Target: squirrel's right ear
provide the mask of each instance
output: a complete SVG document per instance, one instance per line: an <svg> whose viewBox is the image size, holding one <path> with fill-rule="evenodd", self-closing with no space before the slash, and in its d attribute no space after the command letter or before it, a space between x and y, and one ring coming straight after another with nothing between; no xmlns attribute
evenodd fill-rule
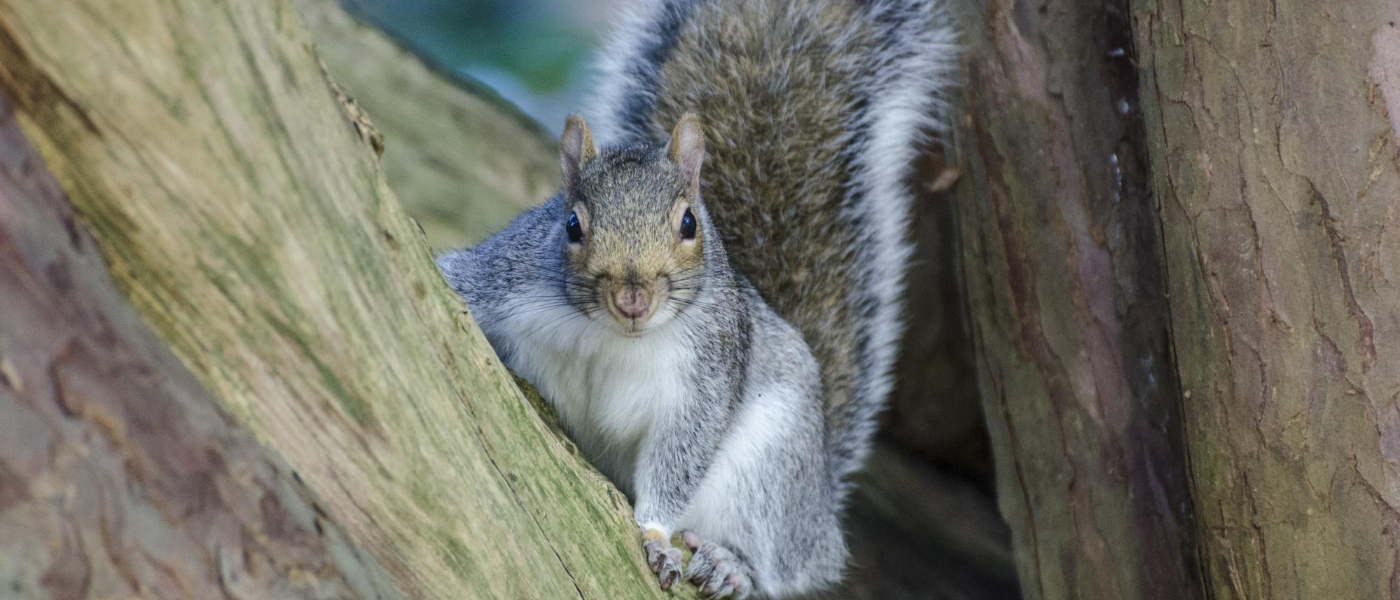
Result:
<svg viewBox="0 0 1400 600"><path fill-rule="evenodd" d="M583 168L597 156L597 152L589 130L583 118L578 115L571 115L566 118L566 123L560 144L561 154L560 158L566 188L571 189L578 184Z"/></svg>
<svg viewBox="0 0 1400 600"><path fill-rule="evenodd" d="M669 159L674 163L679 166L688 184L693 188L698 187L700 170L705 154L705 144L704 133L699 119L694 113L686 112L674 127L667 151Z"/></svg>

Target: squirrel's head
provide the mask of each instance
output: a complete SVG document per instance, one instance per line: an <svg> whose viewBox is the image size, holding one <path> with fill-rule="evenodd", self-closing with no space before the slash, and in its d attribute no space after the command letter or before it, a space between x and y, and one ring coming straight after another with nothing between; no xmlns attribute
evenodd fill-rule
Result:
<svg viewBox="0 0 1400 600"><path fill-rule="evenodd" d="M592 318L613 321L626 335L638 335L673 318L697 297L705 266L703 249L709 224L700 201L699 175L705 152L703 132L698 118L689 113L679 120L668 143L638 145L599 152L582 117L569 116L561 141L565 209L561 224L564 260L568 263L569 280L564 285L571 300Z"/></svg>

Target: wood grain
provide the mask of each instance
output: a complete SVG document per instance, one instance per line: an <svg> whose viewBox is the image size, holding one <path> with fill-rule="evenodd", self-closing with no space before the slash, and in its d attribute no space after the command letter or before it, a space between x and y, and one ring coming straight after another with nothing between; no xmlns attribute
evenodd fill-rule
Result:
<svg viewBox="0 0 1400 600"><path fill-rule="evenodd" d="M68 194L82 223L90 229L119 289L208 389L265 444L281 454L323 498L328 512L380 564L407 595L418 598L637 598L662 596L641 558L630 510L619 493L581 460L571 445L544 426L437 273L422 234L399 207L380 170L367 130L329 82L298 13L278 0L211 2L195 0L75 1L56 11L47 1L0 0L0 91L15 98L18 121Z"/></svg>
<svg viewBox="0 0 1400 600"><path fill-rule="evenodd" d="M9 104L0 96L0 470L0 597L61 599L131 597L188 598L403 598L385 572L351 543L285 461L261 447L216 401L135 313L113 285L91 237L77 224L62 190L17 127Z"/></svg>

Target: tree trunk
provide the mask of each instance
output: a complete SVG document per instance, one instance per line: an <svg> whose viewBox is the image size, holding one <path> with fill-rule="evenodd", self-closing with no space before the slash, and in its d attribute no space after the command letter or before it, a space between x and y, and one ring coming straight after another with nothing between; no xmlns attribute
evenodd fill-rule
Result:
<svg viewBox="0 0 1400 600"><path fill-rule="evenodd" d="M1180 411L1169 344L1157 229L1149 195L1125 3L1054 0L1033 3L993 0L967 18L968 78L964 86L967 122L958 130L966 173L957 191L963 264L984 404L995 453L1000 506L1012 529L1023 593L1030 599L1200 598L1189 526L1188 491L1179 449Z"/></svg>
<svg viewBox="0 0 1400 600"><path fill-rule="evenodd" d="M1173 339L1183 392L1186 439L1207 589L1217 598L1400 598L1400 350L1400 229L1395 222L1400 206L1400 5L1393 0L1185 2L1174 0L1138 0L1135 9L1136 34L1142 52L1144 105L1165 248Z"/></svg>
<svg viewBox="0 0 1400 600"><path fill-rule="evenodd" d="M62 191L17 128L10 106L0 97L0 465L0 596L7 598L153 597L174 598L266 598L291 595L304 598L402 598L385 572L350 544L294 473L216 406L214 399L140 319L112 285L91 238L76 225Z"/></svg>
<svg viewBox="0 0 1400 600"><path fill-rule="evenodd" d="M32 0L0 0L0 92L14 99L19 123L70 196L82 223L90 228L119 288L209 390L263 442L281 454L325 500L326 509L386 570L407 596L422 598L662 598L642 560L627 503L537 416L437 273L420 232L403 213L386 185L369 144L372 132L323 74L301 20L287 5L271 0L212 3L197 0L75 1L56 7Z"/></svg>

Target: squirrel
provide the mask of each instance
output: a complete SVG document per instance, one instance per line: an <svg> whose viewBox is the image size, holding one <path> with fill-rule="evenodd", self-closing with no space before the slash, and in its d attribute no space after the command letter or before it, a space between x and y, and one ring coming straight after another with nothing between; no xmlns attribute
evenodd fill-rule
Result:
<svg viewBox="0 0 1400 600"><path fill-rule="evenodd" d="M443 255L437 263L506 365L538 388L586 456L632 500L646 558L664 590L681 578L681 552L670 544L674 533L694 552L683 574L709 597L788 597L829 588L841 579L848 556L841 524L851 474L863 463L889 390L901 327L903 277L911 250L907 227L912 202L911 165L925 136L939 132L955 66L956 42L950 19L936 0L645 0L606 49L592 130L581 116L568 117L560 143L562 191L477 246Z"/></svg>

